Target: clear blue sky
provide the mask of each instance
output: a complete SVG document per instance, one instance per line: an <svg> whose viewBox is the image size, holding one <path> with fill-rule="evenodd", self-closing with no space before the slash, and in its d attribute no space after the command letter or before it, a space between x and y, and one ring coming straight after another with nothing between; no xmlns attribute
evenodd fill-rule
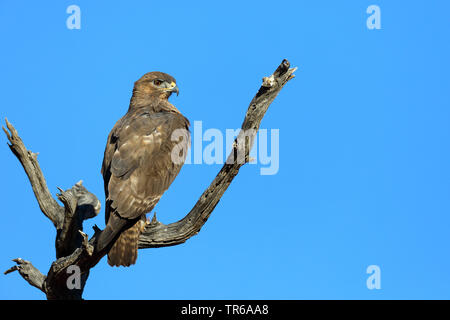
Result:
<svg viewBox="0 0 450 320"><path fill-rule="evenodd" d="M261 83L261 78L271 74L284 57L299 68L297 75L281 92L262 121L261 128L280 130L279 172L274 175L260 175L261 164L244 166L199 234L180 246L140 251L137 265L129 269L108 267L105 258L92 270L83 297L87 299L450 299L450 147L450 40L449 1L206 1L202 2L186 1L0 1L0 91L1 119L8 118L16 127L28 148L39 153L39 161L53 195L59 187L67 189L80 180L103 201L103 185L100 168L107 136L114 123L126 112L134 80L152 70L166 71L177 79L181 95L170 99L192 122L201 120L204 128L239 129L248 105ZM0 272L12 266L11 258L24 257L46 274L54 257L55 229L40 211L22 168L10 151L2 134L0 148L2 171L1 193ZM168 224L186 215L222 165L186 165L156 208L160 220ZM16 274L0 275L0 299L44 299L44 295ZM81 8L81 30L68 30L66 8L74 3ZM366 7L374 4L381 8L381 30L368 30ZM381 290L368 290L366 268L372 264L381 268ZM103 213L85 224L85 231L92 235L92 224L104 225Z"/></svg>

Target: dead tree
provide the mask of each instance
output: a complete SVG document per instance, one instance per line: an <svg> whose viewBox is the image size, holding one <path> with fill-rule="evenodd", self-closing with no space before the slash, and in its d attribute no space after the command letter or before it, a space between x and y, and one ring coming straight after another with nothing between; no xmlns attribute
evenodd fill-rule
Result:
<svg viewBox="0 0 450 320"><path fill-rule="evenodd" d="M27 175L40 208L43 214L52 221L56 229L56 237L55 246L57 260L53 262L48 272L45 276L28 261L19 258L12 260L17 264L3 273L7 274L16 271L31 285L39 289L46 295L47 299L82 299L82 293L90 271L103 257L108 252L96 252L93 245L101 231L98 227L94 227L94 234L89 241L87 234L83 233L83 221L96 216L100 210L100 203L97 197L86 189L80 181L71 188L65 191L61 190L57 197L63 205L62 207L53 197L48 189L44 176L37 160L37 154L27 150L13 125L6 120L7 129L3 129L9 141L9 147L22 165ZM235 141L231 152L222 168L210 185L203 193L193 208L183 219L167 225L160 223L155 215L139 238L139 249L153 248L178 245L197 234L205 223L233 179L238 173L240 168L249 161L249 153L262 119L268 108L286 83L294 77L295 68L291 68L288 60L284 60L270 77L263 77L263 84L251 102L248 109L239 134ZM68 286L68 279L72 273L73 266L77 267L80 272L80 286L75 288ZM243 161L239 161L239 155L244 155Z"/></svg>

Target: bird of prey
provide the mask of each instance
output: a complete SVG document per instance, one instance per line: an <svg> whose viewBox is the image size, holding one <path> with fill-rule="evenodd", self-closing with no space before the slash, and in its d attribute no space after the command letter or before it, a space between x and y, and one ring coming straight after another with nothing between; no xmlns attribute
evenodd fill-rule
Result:
<svg viewBox="0 0 450 320"><path fill-rule="evenodd" d="M151 72L144 75L135 83L128 111L115 125L108 136L101 172L103 176L106 200L105 211L106 228L100 233L96 246L96 250L108 250L108 263L112 266L129 266L137 261L138 238L147 223L146 214L151 211L178 174L185 160L187 149L190 145L189 122L168 100L172 93L179 93L175 79L170 75L160 72ZM177 134L178 139L173 139L173 133L176 129L182 134ZM179 158L174 160L174 153Z"/></svg>

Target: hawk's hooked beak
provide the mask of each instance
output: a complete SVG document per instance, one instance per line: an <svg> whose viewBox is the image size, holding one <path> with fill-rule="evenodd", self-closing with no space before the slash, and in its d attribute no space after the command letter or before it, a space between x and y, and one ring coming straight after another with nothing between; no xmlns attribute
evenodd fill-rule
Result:
<svg viewBox="0 0 450 320"><path fill-rule="evenodd" d="M177 96L179 95L179 89L177 85L173 82L172 82L169 89L168 90L173 93L174 92L176 92Z"/></svg>

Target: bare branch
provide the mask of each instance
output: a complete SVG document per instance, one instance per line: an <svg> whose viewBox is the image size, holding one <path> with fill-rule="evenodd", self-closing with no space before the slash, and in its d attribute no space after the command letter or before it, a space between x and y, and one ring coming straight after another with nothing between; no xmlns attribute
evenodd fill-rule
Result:
<svg viewBox="0 0 450 320"><path fill-rule="evenodd" d="M226 162L214 180L201 196L193 208L186 217L177 222L167 225L157 222L155 216L151 224L148 224L139 239L139 248L148 248L178 245L198 233L209 217L233 179L238 173L241 166L250 160L248 156L262 119L270 105L287 82L292 79L297 68L291 68L288 60L284 60L271 76L263 78L263 84L256 95L251 102L242 125L242 129ZM241 162L235 160L239 159L234 155L245 153L245 161ZM242 137L249 132L251 133L247 140Z"/></svg>
<svg viewBox="0 0 450 320"><path fill-rule="evenodd" d="M30 181L32 188L41 210L53 223L55 227L59 227L63 221L64 208L62 208L52 196L48 189L44 176L37 160L37 154L26 149L21 138L19 136L15 128L5 119L8 130L2 127L10 143L8 146L21 163Z"/></svg>
<svg viewBox="0 0 450 320"><path fill-rule="evenodd" d="M57 230L56 243L57 260L53 262L46 276L43 275L27 261L20 259L14 259L17 265L7 270L5 274L17 271L32 285L38 288L45 293L48 299L80 299L91 268L95 266L109 250L95 251L95 243L101 231L98 227L94 226L95 233L89 241L87 235L83 231L83 221L97 215L100 210L100 203L95 195L91 193L82 185L81 181L70 189L65 191L61 190L57 196L64 206L60 206L50 194L35 154L27 150L14 127L6 120L8 130L3 129L10 143L9 147L21 163L28 177L41 210L54 224ZM203 193L191 211L180 221L167 225L160 223L156 218L156 213L139 238L139 248L150 248L176 245L184 242L191 237L197 234L205 223L226 190L243 165L250 161L249 153L263 117L269 106L287 82L294 77L293 73L297 68L289 68L288 60L284 60L272 75L263 79L263 84L251 102L242 125L242 129L235 141L233 148L224 165L209 187ZM69 289L67 283L69 275L67 271L70 266L77 266L81 274L81 289ZM238 154L243 155L243 161L239 161Z"/></svg>
<svg viewBox="0 0 450 320"><path fill-rule="evenodd" d="M18 263L12 267L4 272L5 275L15 271L18 271L21 276L31 285L35 287L44 292L45 292L43 288L44 282L46 277L36 268L28 261L19 258L11 260Z"/></svg>

